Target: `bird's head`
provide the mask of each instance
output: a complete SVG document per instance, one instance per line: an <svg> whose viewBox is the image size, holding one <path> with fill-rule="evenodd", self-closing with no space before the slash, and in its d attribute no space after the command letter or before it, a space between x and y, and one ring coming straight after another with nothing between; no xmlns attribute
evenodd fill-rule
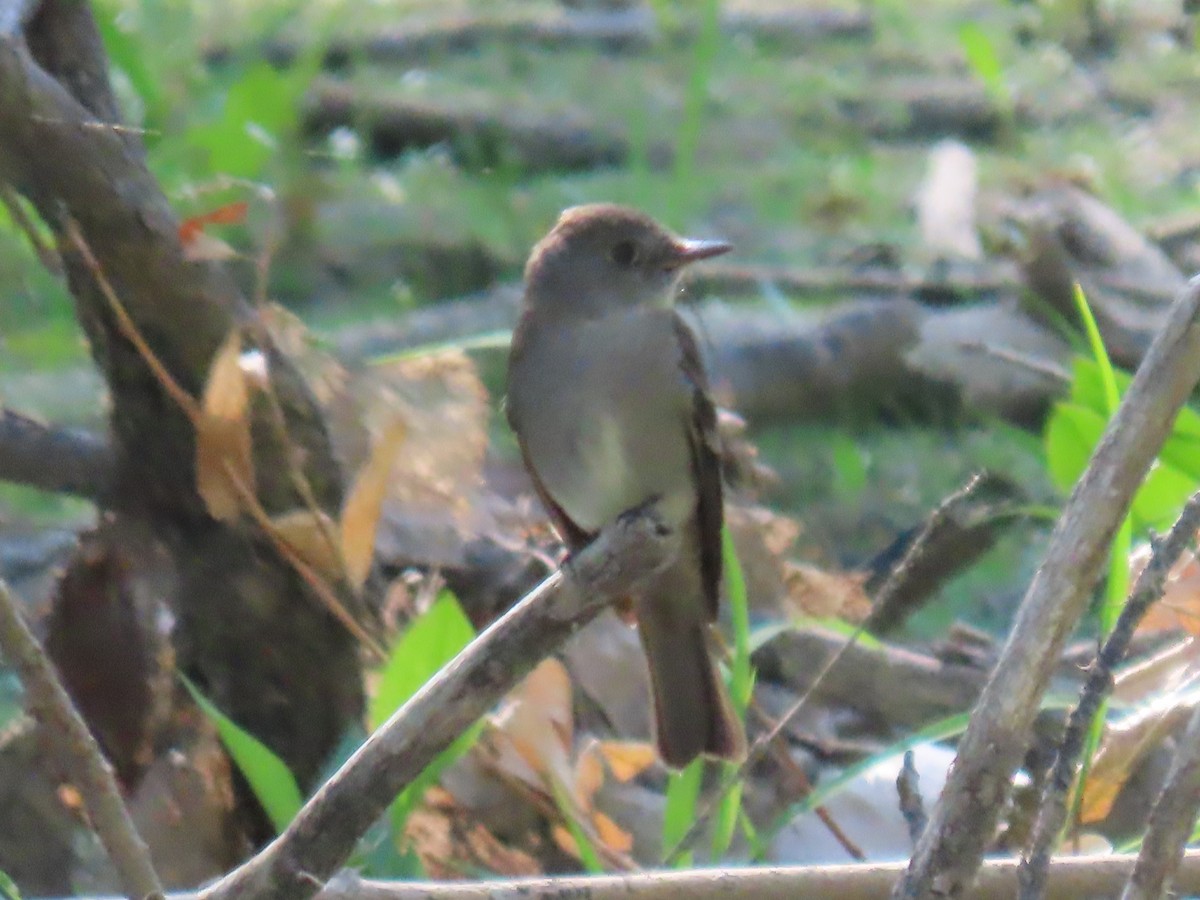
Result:
<svg viewBox="0 0 1200 900"><path fill-rule="evenodd" d="M534 247L525 271L527 301L549 312L594 316L619 308L669 306L673 300L675 284L682 268L691 263L727 252L731 247L725 242L681 239L643 213L613 204L595 204L566 209L552 230Z"/></svg>

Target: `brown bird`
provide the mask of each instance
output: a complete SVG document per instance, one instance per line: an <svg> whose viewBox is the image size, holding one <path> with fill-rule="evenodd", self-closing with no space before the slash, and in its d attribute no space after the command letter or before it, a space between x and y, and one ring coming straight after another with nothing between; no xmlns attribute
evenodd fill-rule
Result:
<svg viewBox="0 0 1200 900"><path fill-rule="evenodd" d="M694 335L673 306L678 274L687 264L729 251L728 243L680 239L637 210L601 203L566 210L550 233L534 247L527 265L523 313L514 336L508 371L507 414L536 489L568 547L577 550L623 513L653 501L665 521L682 532L679 558L632 599L651 676L658 747L665 763L680 768L701 754L734 759L744 754L744 735L709 651L710 627L717 617L721 579L722 487L715 414Z"/></svg>

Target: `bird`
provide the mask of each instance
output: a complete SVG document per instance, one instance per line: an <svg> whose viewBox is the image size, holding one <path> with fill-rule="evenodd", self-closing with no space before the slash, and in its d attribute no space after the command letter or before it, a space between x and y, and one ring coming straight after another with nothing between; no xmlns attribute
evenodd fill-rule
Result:
<svg viewBox="0 0 1200 900"><path fill-rule="evenodd" d="M654 732L661 760L671 768L683 768L700 755L736 761L746 753L744 733L712 654L712 628L718 616L722 566L723 489L716 413L694 333L674 305L680 271L690 264L730 251L728 242L680 238L643 212L613 204L592 204L566 209L548 234L533 247L526 268L522 312L513 337L507 376L506 414L535 490L571 553L585 547L603 527L629 512L652 504L666 525L680 533L681 549L675 560L636 591L630 603L648 664L654 709Z"/></svg>

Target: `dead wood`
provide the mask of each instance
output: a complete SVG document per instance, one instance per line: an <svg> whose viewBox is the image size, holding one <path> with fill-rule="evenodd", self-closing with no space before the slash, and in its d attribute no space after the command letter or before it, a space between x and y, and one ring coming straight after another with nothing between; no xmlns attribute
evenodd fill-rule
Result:
<svg viewBox="0 0 1200 900"><path fill-rule="evenodd" d="M114 463L111 447L107 441L93 434L76 429L56 428L10 410L0 409L0 479L58 493L67 493L94 499L103 496L108 489Z"/></svg>
<svg viewBox="0 0 1200 900"><path fill-rule="evenodd" d="M324 50L324 66L335 70L363 61L394 65L420 65L450 54L473 52L489 44L551 50L593 47L612 54L647 51L666 43L687 45L695 40L699 30L687 20L659 25L650 9L636 5L629 9L566 15L521 14L475 17L467 15L438 20L412 20L387 33L334 38ZM793 54L824 40L869 38L875 30L871 12L830 7L762 12L750 10L724 13L720 27L727 36L751 39L763 49ZM276 66L293 63L303 49L294 41L281 39L268 42L257 51ZM216 47L208 52L210 62L219 63L235 53L229 47Z"/></svg>
<svg viewBox="0 0 1200 900"><path fill-rule="evenodd" d="M914 651L886 645L877 649L856 644L844 649L847 637L818 629L784 631L754 655L761 676L784 682L793 693L802 694L812 687L829 658L838 651L844 652L843 658L820 680L810 701L855 710L871 723L903 731L918 728L940 718L972 708L987 678L986 672L974 667L944 662Z"/></svg>
<svg viewBox="0 0 1200 900"><path fill-rule="evenodd" d="M362 134L375 157L390 158L411 150L446 144L458 165L471 169L514 167L522 171L562 171L621 165L629 159L630 145L624 136L608 133L572 114L543 117L502 110L453 108L390 96L368 95L347 84L325 82L312 91L303 110L303 128L309 135L321 136L341 127L353 128ZM648 149L652 165L667 165L673 154L662 144Z"/></svg>

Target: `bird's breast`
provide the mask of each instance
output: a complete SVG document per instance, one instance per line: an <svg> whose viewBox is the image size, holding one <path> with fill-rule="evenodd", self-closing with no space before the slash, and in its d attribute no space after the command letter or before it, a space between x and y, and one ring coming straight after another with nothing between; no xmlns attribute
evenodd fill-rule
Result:
<svg viewBox="0 0 1200 900"><path fill-rule="evenodd" d="M683 519L695 505L685 411L689 399L677 366L677 351L672 332L653 316L639 322L591 322L578 325L574 334L565 328L527 335L519 370L510 387L510 402L517 403L518 433L534 471L551 497L575 523L589 531L598 530L621 514L657 496L667 517Z"/></svg>

